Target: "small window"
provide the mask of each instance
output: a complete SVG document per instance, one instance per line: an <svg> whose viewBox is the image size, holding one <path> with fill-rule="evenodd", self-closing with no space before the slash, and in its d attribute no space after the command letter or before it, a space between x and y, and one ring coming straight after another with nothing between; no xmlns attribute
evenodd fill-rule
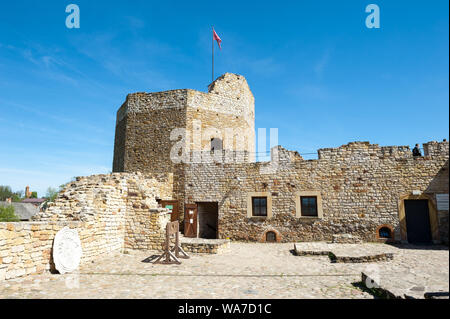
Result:
<svg viewBox="0 0 450 319"><path fill-rule="evenodd" d="M252 215L255 216L267 216L267 197L252 197Z"/></svg>
<svg viewBox="0 0 450 319"><path fill-rule="evenodd" d="M271 231L270 231L266 233L266 242L276 242L276 236L275 232Z"/></svg>
<svg viewBox="0 0 450 319"><path fill-rule="evenodd" d="M221 139L219 138L212 138L211 141L211 151L217 151L215 150L221 151L223 148L223 143Z"/></svg>
<svg viewBox="0 0 450 319"><path fill-rule="evenodd" d="M390 229L387 227L383 227L379 229L379 238L383 238L388 239L392 238L392 234Z"/></svg>
<svg viewBox="0 0 450 319"><path fill-rule="evenodd" d="M304 216L316 217L318 216L317 203L317 197L315 196L303 196L300 198L301 208L301 215Z"/></svg>

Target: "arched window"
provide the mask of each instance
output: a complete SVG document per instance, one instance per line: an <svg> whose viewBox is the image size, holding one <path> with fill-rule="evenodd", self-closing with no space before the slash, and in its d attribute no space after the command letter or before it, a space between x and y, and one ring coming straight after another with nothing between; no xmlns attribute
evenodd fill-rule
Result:
<svg viewBox="0 0 450 319"><path fill-rule="evenodd" d="M381 227L378 232L379 232L379 238L391 239L392 237L391 229L387 227Z"/></svg>
<svg viewBox="0 0 450 319"><path fill-rule="evenodd" d="M270 231L266 233L266 242L276 242L276 236L275 232L271 231Z"/></svg>

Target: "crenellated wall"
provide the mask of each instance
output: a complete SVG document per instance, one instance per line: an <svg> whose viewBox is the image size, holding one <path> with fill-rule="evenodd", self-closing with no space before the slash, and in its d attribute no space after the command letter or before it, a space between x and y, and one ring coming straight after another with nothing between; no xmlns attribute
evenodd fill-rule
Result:
<svg viewBox="0 0 450 319"><path fill-rule="evenodd" d="M154 93L131 93L117 114L116 139L114 161L114 171L160 173L173 173L173 199L179 200L180 218L182 222L185 204L206 201L219 203L219 234L221 238L229 237L233 239L259 241L267 231L275 231L281 241L330 240L333 234L352 234L366 241L377 240L376 230L382 225L389 225L395 232L395 240L405 240L405 219L400 202L414 193L431 200L433 231L434 242L448 242L448 211L437 211L435 194L448 193L448 142L429 142L424 144L424 157L413 158L410 146L381 146L367 142L353 142L337 148L326 148L318 150L318 160L305 160L296 152L287 150L279 146L272 149L271 162L255 163L255 100L244 76L226 73L209 85L207 93L188 89ZM249 195L253 193L266 194L272 205L271 218L248 218ZM321 204L321 216L317 218L307 218L299 214L299 194L318 194ZM184 146L185 151L182 164L172 161L170 156L175 144ZM211 153L211 138L220 138L223 142L223 151ZM185 130L186 134L171 140L170 134L176 128Z"/></svg>
<svg viewBox="0 0 450 319"><path fill-rule="evenodd" d="M247 151L253 156L255 146L254 109L254 98L244 77L236 74L226 73L210 84L208 93L188 89L151 93L139 93L129 94L126 100L117 113L113 167L114 172L172 173L176 170L170 156L172 148L177 141L185 148L186 152L210 149L211 138L221 138L224 149ZM184 130L184 136L174 133L171 140L171 135L176 129Z"/></svg>
<svg viewBox="0 0 450 319"><path fill-rule="evenodd" d="M182 166L185 172L185 184L184 193L179 197L187 203L204 202L219 202L219 238L230 238L236 240L260 241L266 231L273 230L280 234L283 242L302 241L331 240L333 234L351 234L367 241L377 241L376 230L380 225L390 225L395 231L395 240L404 240L401 230L401 222L399 204L401 198L418 191L431 200L433 206L436 206L435 194L448 193L448 142L428 143L430 155L414 159L408 146L381 147L367 142L353 142L338 148L320 149L318 160L304 160L297 154L279 147L275 148L280 156L278 161L259 163L197 163ZM317 192L320 196L324 216L317 218L299 216L297 210L298 193ZM248 195L252 193L265 193L272 200L272 218L249 218L247 212ZM436 241L448 243L448 211L437 211L438 224L433 235Z"/></svg>
<svg viewBox="0 0 450 319"><path fill-rule="evenodd" d="M430 141L432 142L425 143L423 144L424 154L425 156L438 157L444 154L444 155L449 153L449 144L448 142L444 142Z"/></svg>

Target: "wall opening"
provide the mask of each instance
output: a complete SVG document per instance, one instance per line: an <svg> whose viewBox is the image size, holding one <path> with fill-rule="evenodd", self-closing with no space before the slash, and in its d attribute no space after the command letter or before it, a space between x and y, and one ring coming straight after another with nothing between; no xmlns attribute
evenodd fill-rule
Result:
<svg viewBox="0 0 450 319"><path fill-rule="evenodd" d="M394 229L391 225L387 224L382 224L377 227L375 233L376 239L380 241L381 242L391 242L395 241L395 236Z"/></svg>
<svg viewBox="0 0 450 319"><path fill-rule="evenodd" d="M223 149L223 143L222 139L218 138L212 138L211 141L211 151L222 151Z"/></svg>
<svg viewBox="0 0 450 319"><path fill-rule="evenodd" d="M405 209L405 213L407 230L407 237L409 243L418 244L428 244L432 242L432 236L430 219L429 212L429 207L428 200L404 200Z"/></svg>
<svg viewBox="0 0 450 319"><path fill-rule="evenodd" d="M274 229L270 229L270 230L265 231L261 236L259 240L260 242L267 243L277 243L281 242L281 235L278 231Z"/></svg>
<svg viewBox="0 0 450 319"><path fill-rule="evenodd" d="M252 197L252 216L267 216L267 197Z"/></svg>
<svg viewBox="0 0 450 319"><path fill-rule="evenodd" d="M378 234L379 238L386 239L390 239L392 238L392 234L391 230L387 227L383 227L378 230Z"/></svg>
<svg viewBox="0 0 450 319"><path fill-rule="evenodd" d="M313 217L318 217L318 213L317 196L301 196L300 199L301 211L301 215L304 216Z"/></svg>
<svg viewBox="0 0 450 319"><path fill-rule="evenodd" d="M429 224L431 235L432 243L439 243L440 239L438 217L437 211L433 196L423 193L419 195L415 195L409 193L404 195L400 196L398 204L399 209L400 231L401 241L404 243L411 241L411 235L414 237L414 226L418 224L414 220L415 214L414 210L423 211L418 214L423 219L425 223ZM424 202L416 204L411 202L425 200L426 200L429 214L428 222L423 213L426 209ZM410 206L417 206L415 205L422 206L421 210ZM407 213L413 220L410 217L408 222L408 220ZM415 241L413 237L412 241Z"/></svg>
<svg viewBox="0 0 450 319"><path fill-rule="evenodd" d="M277 242L277 240L275 232L271 231L270 231L266 233L266 242Z"/></svg>
<svg viewBox="0 0 450 319"><path fill-rule="evenodd" d="M218 239L218 202L197 202L198 212L198 237L208 239Z"/></svg>

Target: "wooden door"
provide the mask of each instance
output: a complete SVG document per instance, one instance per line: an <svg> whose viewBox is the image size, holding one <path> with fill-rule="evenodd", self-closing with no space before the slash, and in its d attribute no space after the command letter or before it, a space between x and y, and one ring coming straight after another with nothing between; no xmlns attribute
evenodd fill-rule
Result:
<svg viewBox="0 0 450 319"><path fill-rule="evenodd" d="M197 216L198 212L196 204L187 204L185 205L184 226L184 236L187 237L196 238L197 236Z"/></svg>
<svg viewBox="0 0 450 319"><path fill-rule="evenodd" d="M431 228L429 215L428 200L405 200L405 212L407 228L407 235L409 243L418 244L428 244L432 242Z"/></svg>
<svg viewBox="0 0 450 319"><path fill-rule="evenodd" d="M163 208L167 208L171 209L171 222L178 221L179 219L179 205L178 201L174 200L161 200L161 205Z"/></svg>

